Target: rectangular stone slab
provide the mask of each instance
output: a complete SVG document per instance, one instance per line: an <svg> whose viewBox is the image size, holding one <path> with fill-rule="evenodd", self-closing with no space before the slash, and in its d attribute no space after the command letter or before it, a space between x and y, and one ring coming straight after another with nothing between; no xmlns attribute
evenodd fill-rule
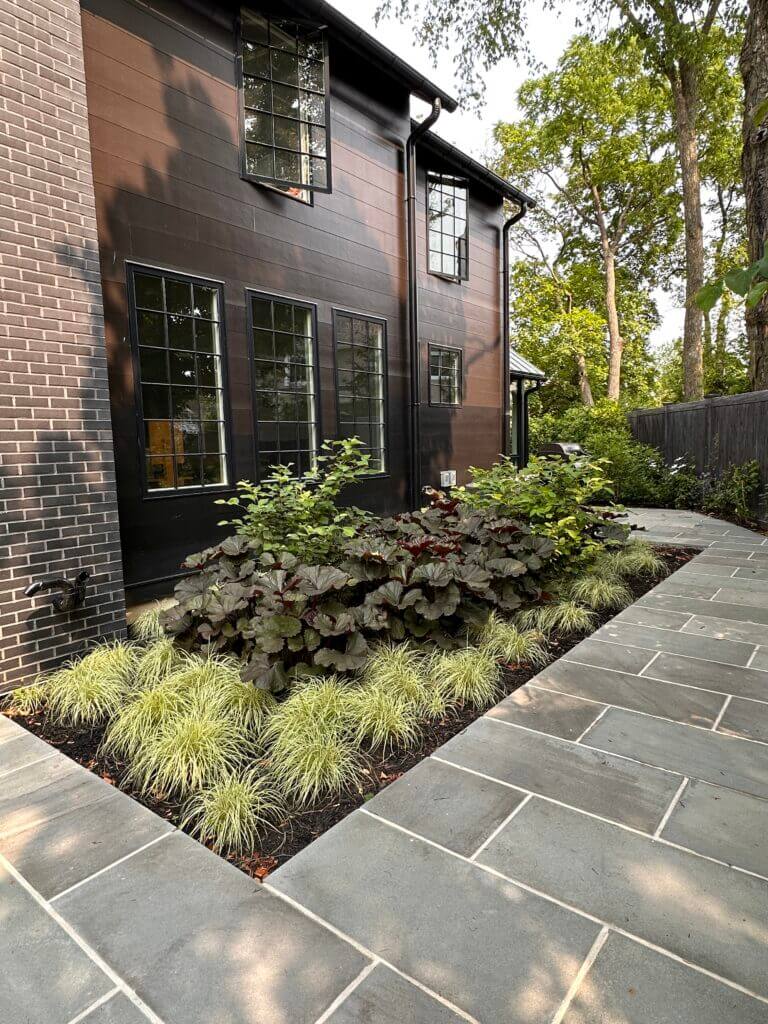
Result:
<svg viewBox="0 0 768 1024"><path fill-rule="evenodd" d="M708 582L703 578L693 577L689 575L681 577L677 572L651 590L645 596L660 594L674 594L703 599L711 599L720 587L717 581Z"/></svg>
<svg viewBox="0 0 768 1024"><path fill-rule="evenodd" d="M768 625L768 609L764 609L719 601L718 602L655 591L647 594L637 603L636 607L658 610L678 609L695 615L712 616L736 621Z"/></svg>
<svg viewBox="0 0 768 1024"><path fill-rule="evenodd" d="M700 687L725 694L732 694L762 701L768 701L768 676L764 672L751 668L733 667L675 655L661 654L643 671L643 677L675 681L694 687Z"/></svg>
<svg viewBox="0 0 768 1024"><path fill-rule="evenodd" d="M726 617L718 616L716 608L712 615L696 615L688 621L682 629L682 632L700 636L714 637L758 645L762 643L768 643L768 625L748 622L737 622Z"/></svg>
<svg viewBox="0 0 768 1024"><path fill-rule="evenodd" d="M752 701L733 698L726 709L718 727L718 731L731 735L768 743L768 704L763 704Z"/></svg>
<svg viewBox="0 0 768 1024"><path fill-rule="evenodd" d="M0 743L0 777L7 776L28 765L38 762L54 753L54 749L28 732L24 732L19 735L6 737L6 742ZM4 717L0 713L0 718Z"/></svg>
<svg viewBox="0 0 768 1024"><path fill-rule="evenodd" d="M662 833L664 838L703 854L768 877L768 801L693 780L685 788Z"/></svg>
<svg viewBox="0 0 768 1024"><path fill-rule="evenodd" d="M464 1019L417 987L380 963L352 992L328 1019L329 1024L423 1024L466 1024Z"/></svg>
<svg viewBox="0 0 768 1024"><path fill-rule="evenodd" d="M735 578L744 579L751 579L764 581L768 581L768 568L756 566L745 566L741 565L735 574Z"/></svg>
<svg viewBox="0 0 768 1024"><path fill-rule="evenodd" d="M751 663L750 667L754 669L768 672L768 646L758 649Z"/></svg>
<svg viewBox="0 0 768 1024"><path fill-rule="evenodd" d="M757 588L768 588L768 584L757 583L755 582L735 579L728 581L728 586L723 586L713 599L713 603L724 603L737 604L751 608L768 609L768 589L762 590Z"/></svg>
<svg viewBox="0 0 768 1024"><path fill-rule="evenodd" d="M470 856L525 797L525 793L479 777L428 757L408 771L398 780L383 790L365 805L368 810L465 856Z"/></svg>
<svg viewBox="0 0 768 1024"><path fill-rule="evenodd" d="M593 923L357 810L274 873L271 884L480 1021L510 1024L540 1024L551 1019L600 929Z"/></svg>
<svg viewBox="0 0 768 1024"><path fill-rule="evenodd" d="M733 571L740 568L760 569L760 565L751 559L750 554L752 553L745 552L728 555L721 553L710 553L708 552L696 557L696 566L707 565L717 565L730 566Z"/></svg>
<svg viewBox="0 0 768 1024"><path fill-rule="evenodd" d="M697 636L693 637L677 631L640 626L624 623L609 622L593 634L593 641L609 641L616 644L628 645L649 650L677 654L732 665L746 666L754 651L754 645L738 643L731 641Z"/></svg>
<svg viewBox="0 0 768 1024"><path fill-rule="evenodd" d="M572 805L649 832L656 828L681 781L680 777L620 758L611 757L569 741L512 727L482 717L439 749L439 757L519 787Z"/></svg>
<svg viewBox="0 0 768 1024"><path fill-rule="evenodd" d="M164 1021L225 1021L229 1024L312 1024L359 973L368 961L359 952L184 834L178 832L130 858L57 901L56 909Z"/></svg>
<svg viewBox="0 0 768 1024"><path fill-rule="evenodd" d="M113 983L4 867L0 864L0 1020L5 1024L66 1024L114 987Z"/></svg>
<svg viewBox="0 0 768 1024"><path fill-rule="evenodd" d="M531 686L523 686L487 712L488 717L501 719L524 727L563 738L576 740L603 710L602 706L570 696L539 689Z"/></svg>
<svg viewBox="0 0 768 1024"><path fill-rule="evenodd" d="M610 645L591 639L587 639L582 641L563 656L563 660L570 661L632 673L638 673L648 664L654 653L639 648L628 646Z"/></svg>
<svg viewBox="0 0 768 1024"><path fill-rule="evenodd" d="M706 575L716 577L728 578L733 576L738 566L727 564L721 564L697 557L686 565L677 570L680 574Z"/></svg>
<svg viewBox="0 0 768 1024"><path fill-rule="evenodd" d="M730 1024L764 1024L768 1018L768 1005L675 960L619 934L611 933L565 1015L562 1024Z"/></svg>
<svg viewBox="0 0 768 1024"><path fill-rule="evenodd" d="M534 799L529 801L477 859L505 875L528 884L720 976L763 996L768 995L768 972L766 968L766 937L768 929L768 887L762 880L566 808Z"/></svg>
<svg viewBox="0 0 768 1024"><path fill-rule="evenodd" d="M691 617L690 613L673 611L662 609L658 610L642 604L635 603L613 618L613 623L624 623L676 630L682 629Z"/></svg>
<svg viewBox="0 0 768 1024"><path fill-rule="evenodd" d="M723 695L689 687L673 685L642 676L577 664L560 659L545 669L532 681L533 685L551 688L603 703L696 725L712 726L724 703Z"/></svg>
<svg viewBox="0 0 768 1024"><path fill-rule="evenodd" d="M768 799L768 747L697 728L616 709L610 709L583 738L583 743L599 749L626 756L694 778Z"/></svg>

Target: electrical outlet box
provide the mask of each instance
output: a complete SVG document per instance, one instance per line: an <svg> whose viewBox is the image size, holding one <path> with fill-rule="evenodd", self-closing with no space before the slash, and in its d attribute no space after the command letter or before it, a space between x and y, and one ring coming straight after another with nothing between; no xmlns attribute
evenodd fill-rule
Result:
<svg viewBox="0 0 768 1024"><path fill-rule="evenodd" d="M446 470L440 472L440 486L444 488L447 487L451 487L456 485L456 470Z"/></svg>

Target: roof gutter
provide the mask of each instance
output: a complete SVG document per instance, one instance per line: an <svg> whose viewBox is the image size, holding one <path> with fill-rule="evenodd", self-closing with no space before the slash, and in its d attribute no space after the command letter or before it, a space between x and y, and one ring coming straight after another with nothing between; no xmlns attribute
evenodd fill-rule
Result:
<svg viewBox="0 0 768 1024"><path fill-rule="evenodd" d="M405 146L406 196L406 234L407 254L409 362L410 370L410 401L409 436L410 446L409 499L410 509L414 510L420 507L421 497L421 365L419 335L419 323L416 200L416 143L439 118L443 103L438 95L432 99L432 110L425 120L412 129Z"/></svg>
<svg viewBox="0 0 768 1024"><path fill-rule="evenodd" d="M517 212L507 219L502 228L502 293L501 297L502 347L502 408L503 412L502 421L503 434L501 451L505 455L509 454L510 408L510 313L509 306L510 272L509 233L512 226L520 221L529 209L528 203L523 202ZM519 438L518 444L524 447L519 450L525 459L525 438Z"/></svg>

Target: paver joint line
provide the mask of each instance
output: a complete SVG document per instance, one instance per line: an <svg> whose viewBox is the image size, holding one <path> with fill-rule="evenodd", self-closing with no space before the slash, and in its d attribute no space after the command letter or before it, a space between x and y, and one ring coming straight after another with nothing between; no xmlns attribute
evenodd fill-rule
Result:
<svg viewBox="0 0 768 1024"><path fill-rule="evenodd" d="M115 987L97 999L68 1022L68 1024L81 1024L81 1022L87 1022L87 1018L96 1010L112 999L112 997L121 991L118 987Z"/></svg>
<svg viewBox="0 0 768 1024"><path fill-rule="evenodd" d="M678 788L657 827L653 834L653 838L656 839L660 837L663 830L682 796L683 793L690 780L685 777Z"/></svg>
<svg viewBox="0 0 768 1024"><path fill-rule="evenodd" d="M54 896L50 897L49 901L51 904L75 891L133 857L165 839L178 830L172 829L158 836L118 859L58 893Z"/></svg>
<svg viewBox="0 0 768 1024"><path fill-rule="evenodd" d="M331 1016L346 1000L351 994L372 972L381 962L378 958L373 960L363 968L355 979L337 996L323 1013L316 1019L315 1024L324 1024L329 1020Z"/></svg>
<svg viewBox="0 0 768 1024"><path fill-rule="evenodd" d="M561 1024L583 982L608 938L610 931L609 926L604 926L599 933L575 977L563 1001L552 1019L550 1024Z"/></svg>

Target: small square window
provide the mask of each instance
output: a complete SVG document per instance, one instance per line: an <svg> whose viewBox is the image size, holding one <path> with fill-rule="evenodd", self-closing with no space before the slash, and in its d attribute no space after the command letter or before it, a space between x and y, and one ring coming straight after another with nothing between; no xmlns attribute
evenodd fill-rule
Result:
<svg viewBox="0 0 768 1024"><path fill-rule="evenodd" d="M462 404L462 352L458 349L429 345L429 400L431 405L457 406Z"/></svg>

